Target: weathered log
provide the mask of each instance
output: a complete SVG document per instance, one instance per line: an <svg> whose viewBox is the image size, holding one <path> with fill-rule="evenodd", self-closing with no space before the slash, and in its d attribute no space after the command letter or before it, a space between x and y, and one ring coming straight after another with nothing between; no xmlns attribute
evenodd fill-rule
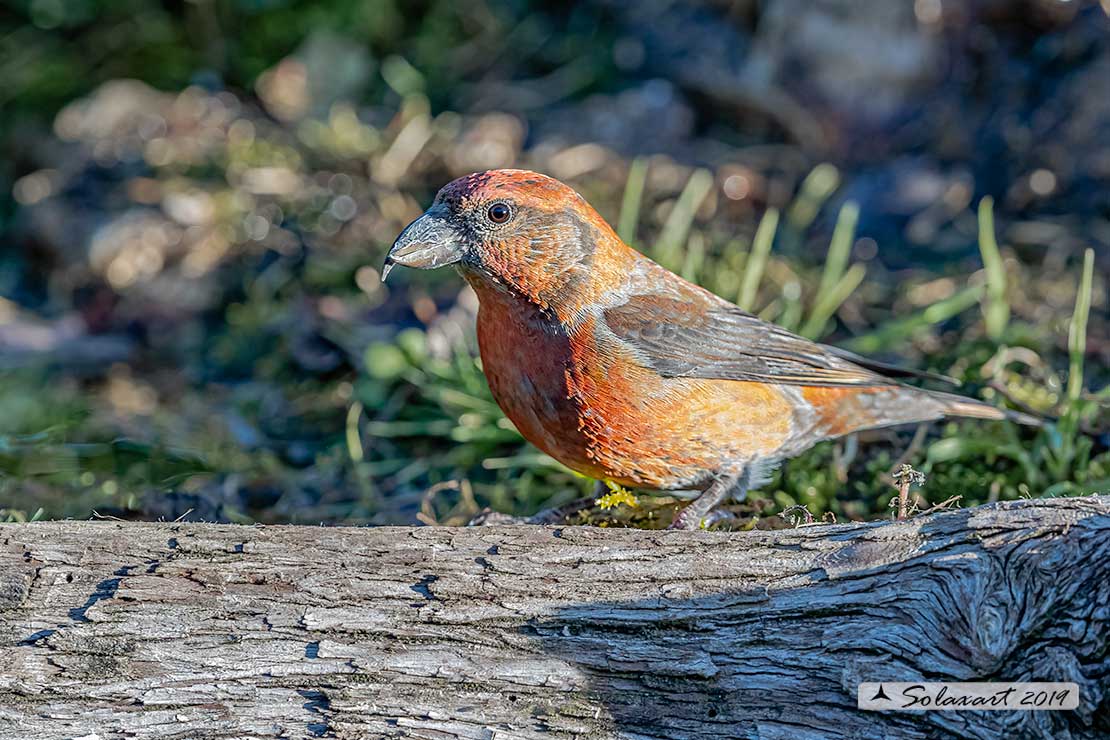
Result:
<svg viewBox="0 0 1110 740"><path fill-rule="evenodd" d="M313 528L95 522L59 522L0 526L0 738L47 738L551 738L1100 737L1110 733L1110 496L1016 502L933 515L905 522L814 526L774 532L694 533L521 526L468 528ZM1076 711L879 713L856 710L855 687L860 680L1074 680L1082 689Z"/></svg>

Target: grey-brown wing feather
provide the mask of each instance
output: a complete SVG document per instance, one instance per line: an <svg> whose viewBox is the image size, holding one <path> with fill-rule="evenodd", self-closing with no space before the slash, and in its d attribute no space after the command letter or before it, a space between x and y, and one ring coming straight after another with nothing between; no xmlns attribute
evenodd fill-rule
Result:
<svg viewBox="0 0 1110 740"><path fill-rule="evenodd" d="M907 376L915 373L876 363L873 369L866 366L867 361L853 362L850 354L808 340L762 320L722 301L718 303L687 302L676 298L646 294L631 296L627 303L604 310L605 323L615 336L629 346L638 358L664 376L754 381L813 386L875 386L896 384L890 375ZM879 367L890 374L886 375L876 371Z"/></svg>
<svg viewBox="0 0 1110 740"><path fill-rule="evenodd" d="M879 374L890 378L903 379L926 379L944 383L954 386L960 386L961 382L957 379L944 374L904 367L879 361L859 355L838 347L827 345L819 345L825 350L841 358Z"/></svg>

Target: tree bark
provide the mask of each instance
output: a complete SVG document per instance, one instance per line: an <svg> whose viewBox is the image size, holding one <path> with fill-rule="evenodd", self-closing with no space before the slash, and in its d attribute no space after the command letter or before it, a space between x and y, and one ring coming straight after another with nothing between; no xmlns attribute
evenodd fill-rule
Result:
<svg viewBox="0 0 1110 740"><path fill-rule="evenodd" d="M887 523L812 526L772 532L725 533L616 530L578 527L380 528L254 527L175 523L55 522L0 526L0 738L436 738L744 738L1103 737L1110 733L1110 496L1014 502ZM1080 708L1076 711L877 713L855 709L859 681L1012 680L1074 681L1080 685Z"/></svg>

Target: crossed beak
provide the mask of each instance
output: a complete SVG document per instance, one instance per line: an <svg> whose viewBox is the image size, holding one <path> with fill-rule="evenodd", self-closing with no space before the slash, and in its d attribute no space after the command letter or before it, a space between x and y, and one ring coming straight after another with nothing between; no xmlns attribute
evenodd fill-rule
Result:
<svg viewBox="0 0 1110 740"><path fill-rule="evenodd" d="M458 262L462 259L464 246L455 229L447 220L445 210L435 206L407 226L397 238L387 256L382 271L383 283L394 265L423 269L433 269Z"/></svg>

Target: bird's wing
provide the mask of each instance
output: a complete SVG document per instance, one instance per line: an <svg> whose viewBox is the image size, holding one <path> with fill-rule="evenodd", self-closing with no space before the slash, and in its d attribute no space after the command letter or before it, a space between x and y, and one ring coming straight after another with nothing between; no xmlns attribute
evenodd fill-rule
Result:
<svg viewBox="0 0 1110 740"><path fill-rule="evenodd" d="M924 379L936 381L955 386L961 386L961 381L951 376L929 371L908 368L898 365L886 363L862 356L841 348L827 345L818 345L827 352L889 378L902 379Z"/></svg>
<svg viewBox="0 0 1110 740"><path fill-rule="evenodd" d="M892 377L905 377L919 373L869 361L846 352L810 341L743 311L737 307L698 289L694 291L634 294L625 303L604 309L603 321L617 338L628 346L639 360L665 377L677 377L755 381L794 385L825 386L878 386L896 384Z"/></svg>

